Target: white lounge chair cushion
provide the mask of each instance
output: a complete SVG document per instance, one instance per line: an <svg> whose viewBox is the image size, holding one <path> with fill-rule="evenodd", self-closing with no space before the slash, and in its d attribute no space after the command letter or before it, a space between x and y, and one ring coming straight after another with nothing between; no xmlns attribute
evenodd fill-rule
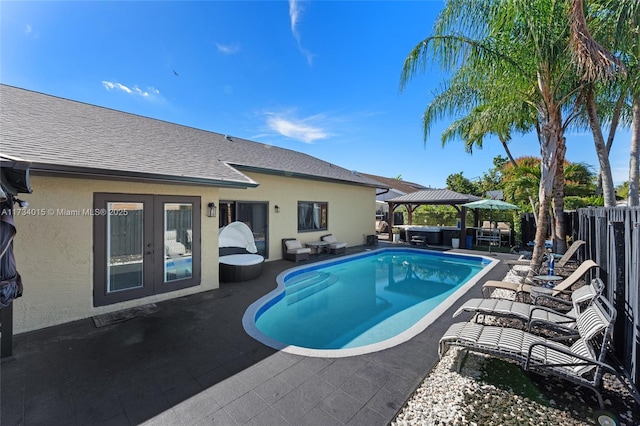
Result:
<svg viewBox="0 0 640 426"><path fill-rule="evenodd" d="M288 249L287 252L289 254L300 254L311 253L311 248L298 248L296 249Z"/></svg>
<svg viewBox="0 0 640 426"><path fill-rule="evenodd" d="M165 254L169 256L176 256L185 254L186 250L184 245L181 243L174 241L166 241L165 244Z"/></svg>
<svg viewBox="0 0 640 426"><path fill-rule="evenodd" d="M337 239L332 235L328 235L324 237L323 236L323 241L330 243L337 243Z"/></svg>
<svg viewBox="0 0 640 426"><path fill-rule="evenodd" d="M288 250L292 250L302 248L302 247L301 243L297 240L288 240L284 242L287 249Z"/></svg>
<svg viewBox="0 0 640 426"><path fill-rule="evenodd" d="M264 257L260 255L254 254L233 254L219 257L219 262L223 264L237 266L247 266L259 264L264 262Z"/></svg>
<svg viewBox="0 0 640 426"><path fill-rule="evenodd" d="M347 243L345 242L340 242L338 243L333 243L329 245L329 248L332 249L338 249L347 247Z"/></svg>

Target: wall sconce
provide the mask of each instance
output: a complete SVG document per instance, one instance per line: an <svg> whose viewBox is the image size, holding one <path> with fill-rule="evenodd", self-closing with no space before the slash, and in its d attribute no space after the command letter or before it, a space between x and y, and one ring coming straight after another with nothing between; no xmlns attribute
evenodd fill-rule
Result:
<svg viewBox="0 0 640 426"><path fill-rule="evenodd" d="M214 202L210 202L209 204L208 202L208 209L207 216L210 217L216 217L217 207L215 203Z"/></svg>
<svg viewBox="0 0 640 426"><path fill-rule="evenodd" d="M280 207L277 205L275 205L274 210L275 208L275 213L279 213L280 211Z"/></svg>

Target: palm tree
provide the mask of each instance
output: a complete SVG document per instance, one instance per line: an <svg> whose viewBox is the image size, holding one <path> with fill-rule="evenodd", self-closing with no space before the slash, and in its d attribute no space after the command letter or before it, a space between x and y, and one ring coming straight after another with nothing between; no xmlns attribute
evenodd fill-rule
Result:
<svg viewBox="0 0 640 426"><path fill-rule="evenodd" d="M640 106L640 3L635 0L603 0L591 2L592 21L597 38L607 41L622 60L599 44L589 31L585 14L584 0L572 0L570 19L571 27L571 46L574 61L582 72L582 79L590 83L601 82L613 82L622 89L611 121L612 129L608 140L605 144L598 121L592 84L587 86L586 99L586 108L602 171L602 183L605 205L615 205L615 194L608 164L608 156L619 116L625 96L630 95L632 106L632 115L629 180L630 184L629 205L639 206L638 186L639 182Z"/></svg>
<svg viewBox="0 0 640 426"><path fill-rule="evenodd" d="M566 27L568 11L566 3L549 0L496 0L490 1L464 0L450 0L437 19L432 35L417 45L406 58L401 77L401 88L430 61L437 61L446 70L462 73L465 78L475 83L470 74L476 71L477 79L491 82L490 100L513 99L516 95L535 115L541 155L541 176L538 191L539 197L538 225L532 264L542 263L551 200L558 165L557 156L564 153L564 124L562 118L563 110L575 95L574 79L565 49L568 43L569 33ZM454 105L457 108L467 107L474 102L467 99L469 93L462 92ZM428 108L424 116L425 137L433 119L439 115ZM563 202L561 185L555 190L555 196ZM517 122L517 116L511 116L510 123Z"/></svg>

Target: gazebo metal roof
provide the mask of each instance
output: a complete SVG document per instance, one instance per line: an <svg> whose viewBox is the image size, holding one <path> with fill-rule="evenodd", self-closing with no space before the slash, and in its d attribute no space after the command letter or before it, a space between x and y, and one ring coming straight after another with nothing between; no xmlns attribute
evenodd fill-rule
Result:
<svg viewBox="0 0 640 426"><path fill-rule="evenodd" d="M457 192L447 189L426 189L406 194L402 196L387 200L387 202L397 204L415 204L448 205L457 205L479 200L482 198L473 195L457 193Z"/></svg>
<svg viewBox="0 0 640 426"><path fill-rule="evenodd" d="M409 224L412 224L412 212L421 205L451 205L458 211L460 218L460 231L459 236L461 248L466 248L466 242L465 238L466 232L466 208L464 204L469 202L481 200L481 198L473 195L463 194L447 189L435 189L428 188L403 195L392 199L386 200L389 205L390 219L390 225L393 226L393 213L396 207L402 205L406 205L407 209Z"/></svg>

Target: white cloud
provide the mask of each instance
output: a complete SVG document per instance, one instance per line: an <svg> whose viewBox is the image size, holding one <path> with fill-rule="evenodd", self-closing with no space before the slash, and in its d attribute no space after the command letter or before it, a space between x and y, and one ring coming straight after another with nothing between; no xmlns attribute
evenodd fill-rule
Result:
<svg viewBox="0 0 640 426"><path fill-rule="evenodd" d="M239 46L235 44L227 45L219 43L216 42L216 46L218 50L222 53L229 55L231 55L236 54L240 50Z"/></svg>
<svg viewBox="0 0 640 426"><path fill-rule="evenodd" d="M103 87L109 91L114 90L118 90L130 94L140 96L144 98L150 99L156 97L160 95L160 91L153 87L149 87L145 90L140 89L136 84L131 88L120 83L107 81L102 81Z"/></svg>
<svg viewBox="0 0 640 426"><path fill-rule="evenodd" d="M39 38L39 33L34 31L34 30L31 24L25 24L24 34L28 37L31 38L35 39Z"/></svg>
<svg viewBox="0 0 640 426"><path fill-rule="evenodd" d="M298 24L303 10L298 0L289 0L289 11L291 26L291 30L294 37L297 43L299 51L305 56L310 66L315 55L314 55L303 47L301 41L301 37L300 33L298 29Z"/></svg>
<svg viewBox="0 0 640 426"><path fill-rule="evenodd" d="M300 119L292 117L286 117L287 113L267 113L266 123L269 129L287 137L307 143L312 143L317 140L326 139L332 135L320 126L318 122L322 117L321 115L313 116L304 119Z"/></svg>

